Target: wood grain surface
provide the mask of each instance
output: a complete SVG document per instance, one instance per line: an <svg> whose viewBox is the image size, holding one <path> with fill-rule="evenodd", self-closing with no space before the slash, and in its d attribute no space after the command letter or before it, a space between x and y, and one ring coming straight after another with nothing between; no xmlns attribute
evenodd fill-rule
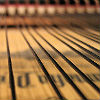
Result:
<svg viewBox="0 0 100 100"><path fill-rule="evenodd" d="M99 35L100 37L100 31L99 27L100 25L98 22L99 19L96 19L96 21L90 21L94 18L98 18L97 16L89 19L89 15L86 20L86 18L77 16L78 17L57 17L59 16L51 17L40 17L36 18L34 17L28 18L24 17L24 18L18 16L11 19L15 26L11 27L7 26L6 19L2 17L3 21L5 21L3 27L0 26L0 100L99 100L100 98L100 54L99 56L100 50L100 40Z"/></svg>

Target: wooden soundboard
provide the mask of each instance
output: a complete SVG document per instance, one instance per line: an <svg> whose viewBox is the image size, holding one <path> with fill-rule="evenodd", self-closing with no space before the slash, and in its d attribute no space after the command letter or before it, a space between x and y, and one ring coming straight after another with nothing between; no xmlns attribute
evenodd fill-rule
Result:
<svg viewBox="0 0 100 100"><path fill-rule="evenodd" d="M48 17L50 16L40 17L18 17L20 16L10 18L10 22L7 17L1 17L0 20L0 77L0 100L100 100L100 44L100 22L99 15L75 15L73 16L68 15L64 16L54 16Z"/></svg>

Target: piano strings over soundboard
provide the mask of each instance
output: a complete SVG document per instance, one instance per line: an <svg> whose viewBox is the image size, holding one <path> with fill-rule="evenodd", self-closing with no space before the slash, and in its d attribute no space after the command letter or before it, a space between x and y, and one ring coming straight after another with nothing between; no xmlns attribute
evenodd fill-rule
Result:
<svg viewBox="0 0 100 100"><path fill-rule="evenodd" d="M100 0L0 0L0 100L100 100Z"/></svg>

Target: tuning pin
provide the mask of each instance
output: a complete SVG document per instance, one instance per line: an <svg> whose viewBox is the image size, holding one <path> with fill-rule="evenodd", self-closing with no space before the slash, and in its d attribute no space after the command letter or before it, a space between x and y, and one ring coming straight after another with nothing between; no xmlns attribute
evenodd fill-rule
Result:
<svg viewBox="0 0 100 100"><path fill-rule="evenodd" d="M85 4L84 0L75 0L76 6L76 12L80 14L81 14L85 12Z"/></svg>
<svg viewBox="0 0 100 100"><path fill-rule="evenodd" d="M95 0L96 6L96 11L99 15L100 13L100 6L99 2L100 2L99 0Z"/></svg>
<svg viewBox="0 0 100 100"><path fill-rule="evenodd" d="M56 10L55 6L53 5L47 5L46 9L48 14L52 15L55 14Z"/></svg>
<svg viewBox="0 0 100 100"><path fill-rule="evenodd" d="M47 14L48 14L52 15L56 13L55 2L56 4L55 0L48 0L50 1L46 0L47 2L46 1L47 5L46 8Z"/></svg>
<svg viewBox="0 0 100 100"><path fill-rule="evenodd" d="M35 13L36 8L35 5L31 5L27 6L27 13L30 15L34 15Z"/></svg>
<svg viewBox="0 0 100 100"><path fill-rule="evenodd" d="M72 14L74 14L76 12L75 1L73 0L66 0L66 9L67 13Z"/></svg>
<svg viewBox="0 0 100 100"><path fill-rule="evenodd" d="M45 13L46 9L45 5L38 5L36 9L37 9L37 13L40 15L46 14Z"/></svg>
<svg viewBox="0 0 100 100"><path fill-rule="evenodd" d="M40 16L41 15L45 14L46 8L46 4L45 0L38 0L37 5L37 12Z"/></svg>
<svg viewBox="0 0 100 100"><path fill-rule="evenodd" d="M59 14L64 14L65 12L65 6L63 5L60 5L56 6L56 7L58 15Z"/></svg>
<svg viewBox="0 0 100 100"><path fill-rule="evenodd" d="M91 14L95 12L95 7L93 6L88 5L86 8L86 12L90 14Z"/></svg>
<svg viewBox="0 0 100 100"><path fill-rule="evenodd" d="M75 12L75 7L73 6L67 5L66 9L67 11L67 13L72 14L76 13Z"/></svg>
<svg viewBox="0 0 100 100"><path fill-rule="evenodd" d="M27 0L29 1L26 0L26 5L27 9L26 10L28 15L31 16L35 14L36 8L36 3L35 5L36 1L34 0Z"/></svg>
<svg viewBox="0 0 100 100"><path fill-rule="evenodd" d="M21 16L24 16L26 12L26 7L23 3L23 5L18 5L17 9L17 13Z"/></svg>
<svg viewBox="0 0 100 100"><path fill-rule="evenodd" d="M65 0L58 0L58 2L56 3L58 3L56 7L57 11L57 13L62 14L66 13L65 12Z"/></svg>
<svg viewBox="0 0 100 100"><path fill-rule="evenodd" d="M82 14L85 12L85 6L77 5L76 9L77 13Z"/></svg>
<svg viewBox="0 0 100 100"><path fill-rule="evenodd" d="M0 15L2 15L6 14L7 8L5 4L6 4L6 1L4 0L0 0Z"/></svg>
<svg viewBox="0 0 100 100"><path fill-rule="evenodd" d="M67 13L72 14L76 13L75 12L75 6L67 5L66 4L66 9Z"/></svg>
<svg viewBox="0 0 100 100"><path fill-rule="evenodd" d="M9 5L7 9L9 15L14 16L16 13L16 6L14 5Z"/></svg>
<svg viewBox="0 0 100 100"><path fill-rule="evenodd" d="M0 5L0 15L2 15L6 14L6 6L2 5Z"/></svg>
<svg viewBox="0 0 100 100"><path fill-rule="evenodd" d="M92 0L93 1L89 0L85 0L86 4L86 12L90 14L95 13L95 9L96 11L95 6L95 2Z"/></svg>
<svg viewBox="0 0 100 100"><path fill-rule="evenodd" d="M26 14L27 2L27 0L17 0L17 11L18 15L23 16Z"/></svg>
<svg viewBox="0 0 100 100"><path fill-rule="evenodd" d="M37 0L36 3L36 11L38 15L43 15L44 14L46 9L45 6L45 1L41 0Z"/></svg>
<svg viewBox="0 0 100 100"><path fill-rule="evenodd" d="M97 5L96 7L96 11L99 15L100 13L100 5Z"/></svg>
<svg viewBox="0 0 100 100"><path fill-rule="evenodd" d="M14 0L7 0L7 9L8 15L12 16L16 14L16 1Z"/></svg>

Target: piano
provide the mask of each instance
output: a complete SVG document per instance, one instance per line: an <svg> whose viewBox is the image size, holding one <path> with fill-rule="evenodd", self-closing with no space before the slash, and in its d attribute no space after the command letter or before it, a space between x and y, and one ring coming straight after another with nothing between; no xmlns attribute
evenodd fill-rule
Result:
<svg viewBox="0 0 100 100"><path fill-rule="evenodd" d="M100 0L0 0L0 100L100 100Z"/></svg>

